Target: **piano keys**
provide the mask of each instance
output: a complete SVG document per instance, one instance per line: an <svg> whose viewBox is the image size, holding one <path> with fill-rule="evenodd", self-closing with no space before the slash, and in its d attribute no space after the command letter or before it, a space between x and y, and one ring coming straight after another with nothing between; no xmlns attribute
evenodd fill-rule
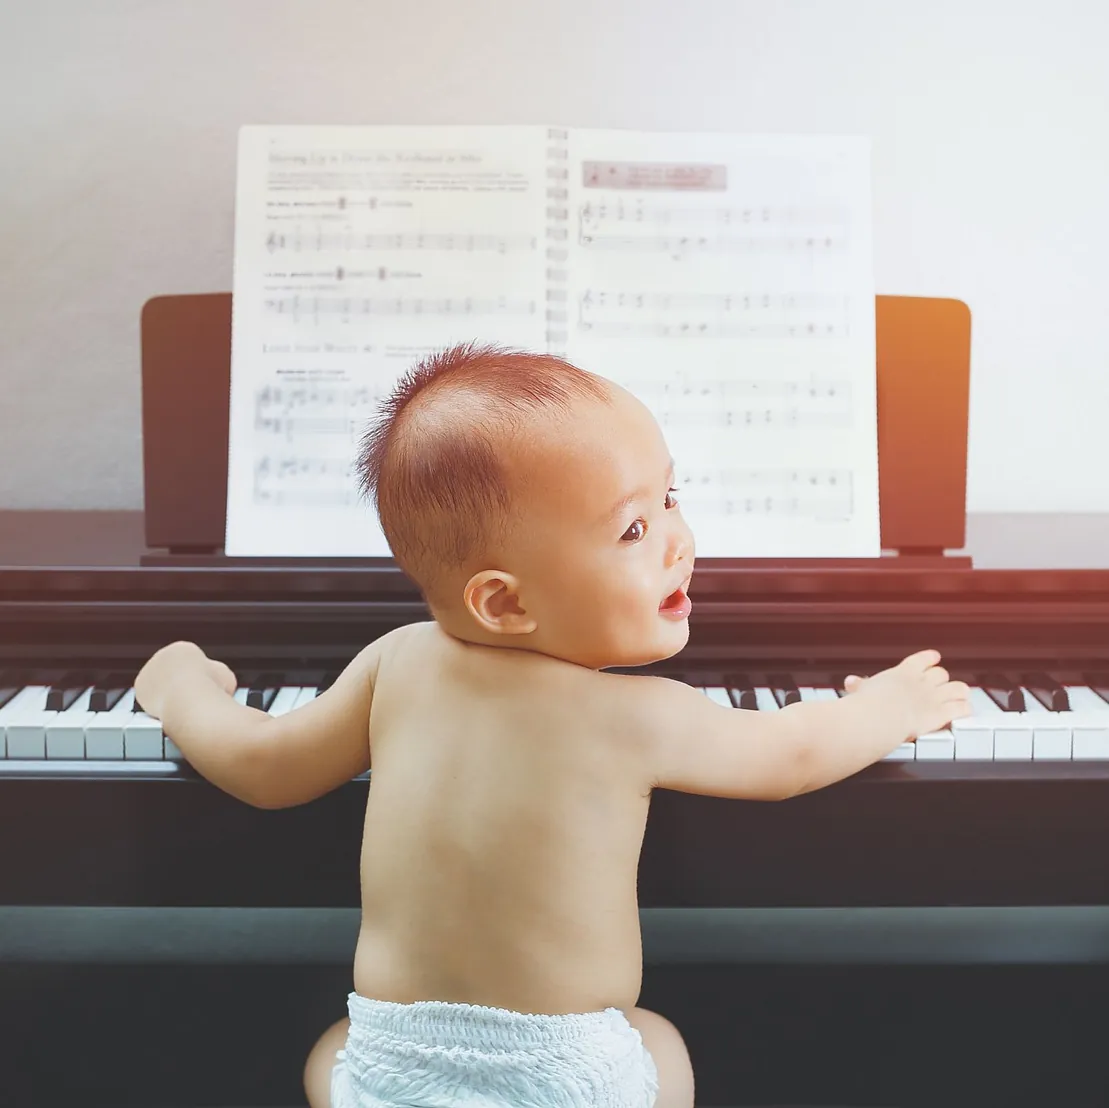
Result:
<svg viewBox="0 0 1109 1108"><path fill-rule="evenodd" d="M6 694L0 709L0 775L106 773L116 766L131 773L189 772L181 751L135 700L130 674L88 672L75 684L73 674L0 674L0 686ZM954 721L950 727L903 744L884 761L1003 763L1109 761L1109 685L1100 674L984 674L953 674L970 684L973 716ZM754 680L713 673L678 674L723 707L774 712L795 702L831 699L844 695L841 677L823 674L778 673ZM330 684L341 667L337 664L325 674L271 672L247 678L234 695L239 702L279 716L309 701Z"/></svg>

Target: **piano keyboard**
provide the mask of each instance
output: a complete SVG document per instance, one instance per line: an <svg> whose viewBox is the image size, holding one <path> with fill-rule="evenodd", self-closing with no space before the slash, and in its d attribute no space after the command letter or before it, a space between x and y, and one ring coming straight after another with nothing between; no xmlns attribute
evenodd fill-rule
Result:
<svg viewBox="0 0 1109 1108"><path fill-rule="evenodd" d="M130 772L159 774L175 772L184 761L180 749L163 731L160 722L142 711L127 677L116 675L100 678L89 675L67 675L53 683L24 683L20 677L0 673L0 773L36 770L59 773L85 772L90 774L118 772L122 768ZM277 717L309 701L330 684L335 675L330 674L309 685L286 686L268 674L235 692L235 700Z"/></svg>
<svg viewBox="0 0 1109 1108"><path fill-rule="evenodd" d="M970 683L972 716L953 721L949 728L919 736L915 742L906 742L885 757L884 761L1056 762L1109 760L1109 676L1090 675L1090 684L1077 685L1060 683L1047 675L1039 674L1015 679L999 675L982 675L980 684ZM771 687L701 686L706 695L721 705L775 711L795 701L834 699L842 694L842 682L823 686L797 686L790 678L781 678Z"/></svg>
<svg viewBox="0 0 1109 1108"><path fill-rule="evenodd" d="M30 771L97 774L124 771L155 774L175 773L183 762L181 752L155 719L140 710L127 676L67 674L51 683L36 682L25 675L0 674L0 774ZM1109 675L1087 675L1083 684L1064 684L1045 674L1021 675L982 674L971 681L973 716L955 721L949 729L920 736L915 743L905 743L887 757L889 761L965 761L978 762L1109 761ZM742 677L729 677L711 685L686 677L717 704L751 710L774 711L796 701L835 699L842 694L842 675L829 676L826 684L800 685L793 676L766 675L767 685L755 684ZM263 674L236 692L236 700L277 716L308 702L335 680L332 672L306 685L285 685L283 674Z"/></svg>

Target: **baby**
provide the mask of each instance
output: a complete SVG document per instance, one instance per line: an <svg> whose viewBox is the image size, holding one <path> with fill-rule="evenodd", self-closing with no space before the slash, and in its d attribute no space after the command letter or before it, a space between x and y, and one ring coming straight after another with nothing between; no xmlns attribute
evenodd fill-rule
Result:
<svg viewBox="0 0 1109 1108"><path fill-rule="evenodd" d="M923 651L868 679L850 678L846 697L762 713L721 707L694 688L666 678L604 672L670 658L686 645L695 542L675 497L672 459L651 412L627 391L556 358L469 345L428 358L403 378L364 439L359 469L398 564L418 583L435 619L394 630L366 647L325 693L279 718L236 703L232 671L191 643L176 642L155 654L136 677L136 695L200 774L248 804L269 808L305 804L372 767L361 863L362 913L346 1019L327 1029L308 1057L303 1081L312 1108L395 1105L565 1106L691 1108L695 1079L679 1030L658 1014L636 1007L642 975L636 872L653 788L723 797L779 799L820 788L863 769L908 739L970 714L967 686L949 679L935 651Z"/></svg>

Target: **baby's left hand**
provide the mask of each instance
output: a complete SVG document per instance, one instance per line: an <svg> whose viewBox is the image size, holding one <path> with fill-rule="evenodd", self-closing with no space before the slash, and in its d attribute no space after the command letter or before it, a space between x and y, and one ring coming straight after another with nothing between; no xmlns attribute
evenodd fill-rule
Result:
<svg viewBox="0 0 1109 1108"><path fill-rule="evenodd" d="M213 681L230 696L237 688L236 677L229 667L221 662L208 658L201 648L194 643L179 640L162 648L145 663L135 680L135 696L144 711L155 718L162 719L167 697L175 685L197 679Z"/></svg>

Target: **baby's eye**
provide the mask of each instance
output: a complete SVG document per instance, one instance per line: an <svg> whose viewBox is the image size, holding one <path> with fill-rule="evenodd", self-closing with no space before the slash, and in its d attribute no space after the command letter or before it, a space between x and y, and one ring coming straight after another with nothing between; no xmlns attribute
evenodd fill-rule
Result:
<svg viewBox="0 0 1109 1108"><path fill-rule="evenodd" d="M667 509L674 507L678 504L676 497L672 495L678 491L675 487L670 487L668 491L665 505Z"/></svg>
<svg viewBox="0 0 1109 1108"><path fill-rule="evenodd" d="M629 527L622 537L621 541L636 542L640 542L647 532L647 523L642 519L636 519ZM639 533L633 534L638 529Z"/></svg>

